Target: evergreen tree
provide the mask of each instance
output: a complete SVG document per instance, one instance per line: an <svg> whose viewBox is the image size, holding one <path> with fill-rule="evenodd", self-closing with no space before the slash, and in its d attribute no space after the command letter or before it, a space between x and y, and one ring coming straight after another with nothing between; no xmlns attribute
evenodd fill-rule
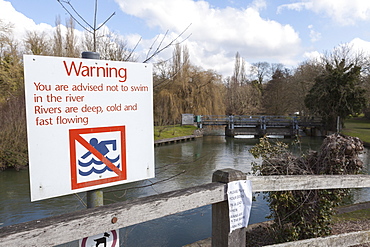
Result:
<svg viewBox="0 0 370 247"><path fill-rule="evenodd" d="M333 64L327 63L324 71L322 74L315 78L315 83L309 92L305 99L305 105L311 112L322 117L327 129L334 131L336 130L336 125L337 117L340 117L342 123L347 116L355 115L361 112L366 105L365 89L361 88L361 67L353 64L346 65L345 59L340 60L342 61L335 60Z"/></svg>

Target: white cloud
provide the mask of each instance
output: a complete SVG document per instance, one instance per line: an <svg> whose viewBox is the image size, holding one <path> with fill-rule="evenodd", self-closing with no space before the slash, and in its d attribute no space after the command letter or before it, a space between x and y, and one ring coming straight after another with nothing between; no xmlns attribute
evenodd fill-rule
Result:
<svg viewBox="0 0 370 247"><path fill-rule="evenodd" d="M368 56L370 53L370 42L368 41L363 40L359 38L355 38L349 42L349 47L352 47L353 51L353 52L358 53L362 53L366 56Z"/></svg>
<svg viewBox="0 0 370 247"><path fill-rule="evenodd" d="M303 56L305 59L310 60L314 60L319 61L322 57L323 55L324 54L317 51L313 51L311 52L305 52Z"/></svg>
<svg viewBox="0 0 370 247"><path fill-rule="evenodd" d="M6 23L11 23L13 27L13 36L15 40L23 40L25 36L27 31L38 31L42 32L43 31L48 34L52 34L53 27L47 24L43 23L36 25L36 23L31 19L16 11L9 1L8 2L0 0L0 19L1 19Z"/></svg>
<svg viewBox="0 0 370 247"><path fill-rule="evenodd" d="M285 4L278 6L277 10L277 14L278 13L280 14L285 8L290 10L301 11L304 9L310 9L312 5L312 3L308 2L297 2L299 3Z"/></svg>
<svg viewBox="0 0 370 247"><path fill-rule="evenodd" d="M254 0L250 6L253 8L258 11L259 10L264 9L268 6L267 5L265 0Z"/></svg>
<svg viewBox="0 0 370 247"><path fill-rule="evenodd" d="M300 11L304 9L312 11L318 14L324 14L336 22L342 25L352 25L356 23L356 21L366 21L370 20L370 1L366 0L354 0L350 1L346 0L298 0L294 3L282 5L278 7L278 13L281 13L283 9L288 9L293 10Z"/></svg>
<svg viewBox="0 0 370 247"><path fill-rule="evenodd" d="M187 37L191 33L191 37L183 43L188 46L191 60L195 65L208 69L212 69L226 76L232 75L235 55L237 51L247 62L267 61L294 64L293 58L301 51L299 34L289 25L283 25L275 21L262 18L259 13L260 9L266 8L266 0L255 0L246 9L238 9L230 7L222 8L212 8L208 2L188 0L148 0L144 1L132 0L116 0L124 12L142 19L146 22L148 27L159 28L163 34L170 29L162 44L168 44L191 23L189 30L181 38ZM26 31L43 31L52 36L54 27L43 23L37 24L31 19L16 11L8 1L0 0L0 18L10 22L14 23L15 39L22 40L25 36ZM149 48L153 44L155 37L141 41L135 52L140 55L139 61L143 61ZM137 33L125 36L129 47L134 47L139 39ZM172 49L167 49L156 59L169 59L172 55ZM82 33L76 30L76 35L82 38Z"/></svg>
<svg viewBox="0 0 370 247"><path fill-rule="evenodd" d="M310 38L311 42L315 42L320 40L321 38L321 33L318 32L313 29L313 25L309 25L308 27L310 31Z"/></svg>
<svg viewBox="0 0 370 247"><path fill-rule="evenodd" d="M209 3L204 1L182 0L148 0L144 1L132 0L116 0L123 12L140 18L146 21L148 26L160 28L164 33L167 29L177 33L181 32L191 23L189 30L185 36L190 33L192 34L187 43L192 45L189 49L192 61L197 60L206 69L216 69L215 60L222 61L233 61L237 51L248 61L270 58L278 62L296 55L300 50L300 39L298 33L289 25L283 25L275 21L263 19L259 14L258 10L267 6L264 0L254 0L251 5L245 9L237 9L229 7L223 8L212 8Z"/></svg>
<svg viewBox="0 0 370 247"><path fill-rule="evenodd" d="M369 56L370 54L370 42L368 41L363 40L359 38L355 38L350 41L351 42L340 44L332 49L332 50L328 51L330 55L330 53L335 51L336 50L341 50L341 47L346 47L350 48L350 56L356 56L356 54L361 54L365 57ZM326 55L327 51L324 51L321 53L317 51L313 51L309 52L305 52L303 57L306 59L311 60L321 61L321 58Z"/></svg>

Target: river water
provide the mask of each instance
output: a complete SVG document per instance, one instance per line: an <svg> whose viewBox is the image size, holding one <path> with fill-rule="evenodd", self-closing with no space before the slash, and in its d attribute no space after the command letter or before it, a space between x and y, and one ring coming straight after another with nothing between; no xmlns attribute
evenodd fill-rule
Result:
<svg viewBox="0 0 370 247"><path fill-rule="evenodd" d="M104 189L104 200L105 204L186 188L211 182L212 174L216 170L226 168L233 168L247 173L251 171L251 161L261 162L255 159L248 151L258 140L253 139L233 138L222 136L206 136L192 141L155 147L156 177L152 179ZM211 205L125 228L120 230L120 246L168 246L173 247L185 245L211 236ZM8 171L0 172L0 227L84 209L85 193L44 200L36 202L30 202L28 169L18 172L10 170ZM256 195L256 201L253 202L250 220L250 224L265 221L269 211L262 195ZM316 150L321 144L323 138L314 138L304 137L300 147L294 147L294 153L310 149ZM370 194L368 189L358 189L353 192L352 202L370 201ZM367 148L362 156L366 167L370 164L370 159ZM62 246L77 246L76 241ZM288 143L292 140L283 140Z"/></svg>

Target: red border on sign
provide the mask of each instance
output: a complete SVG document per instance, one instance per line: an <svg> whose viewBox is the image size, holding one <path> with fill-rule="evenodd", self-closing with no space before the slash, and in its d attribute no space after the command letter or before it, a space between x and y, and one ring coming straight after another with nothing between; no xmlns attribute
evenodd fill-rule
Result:
<svg viewBox="0 0 370 247"><path fill-rule="evenodd" d="M117 237L117 230L116 230L109 231L112 233L113 241L111 247L115 247L117 243L118 238ZM82 239L81 243L81 247L86 247L86 243L89 237L86 237Z"/></svg>
<svg viewBox="0 0 370 247"><path fill-rule="evenodd" d="M110 127L99 127L95 128L73 129L69 129L70 153L71 177L71 181L72 189L77 189L119 181L127 179L126 156L126 147L125 130L125 126L114 126ZM77 178L76 148L76 142L78 142L94 155L114 172L118 175L117 176L89 181L83 182L78 183ZM119 169L106 158L89 143L79 135L82 134L103 133L106 132L116 132L118 131L120 132L121 144L121 164L122 170Z"/></svg>

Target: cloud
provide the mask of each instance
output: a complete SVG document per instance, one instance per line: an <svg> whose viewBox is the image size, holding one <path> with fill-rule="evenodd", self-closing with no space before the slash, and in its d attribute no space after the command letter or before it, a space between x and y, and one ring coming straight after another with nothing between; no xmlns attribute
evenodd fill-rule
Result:
<svg viewBox="0 0 370 247"><path fill-rule="evenodd" d="M254 0L250 6L252 8L253 8L258 11L259 10L265 9L267 6L267 4L265 0Z"/></svg>
<svg viewBox="0 0 370 247"><path fill-rule="evenodd" d="M355 38L349 42L349 47L352 47L354 53L361 53L366 56L369 56L370 52L370 42L368 41L363 40L359 38Z"/></svg>
<svg viewBox="0 0 370 247"><path fill-rule="evenodd" d="M302 11L304 9L310 9L312 4L313 3L307 2L297 2L299 3L285 4L278 6L277 11L278 14L282 13L283 10L286 9L298 11Z"/></svg>
<svg viewBox="0 0 370 247"><path fill-rule="evenodd" d="M313 25L309 25L308 27L310 31L310 38L311 42L315 42L320 40L321 38L321 33L318 32L313 29Z"/></svg>
<svg viewBox="0 0 370 247"><path fill-rule="evenodd" d="M324 54L317 51L313 51L311 52L305 52L303 56L306 60L320 61L323 55Z"/></svg>
<svg viewBox="0 0 370 247"><path fill-rule="evenodd" d="M304 10L304 9L315 12L317 14L325 14L325 15L341 25L354 25L358 21L366 21L370 20L370 1L360 0L354 0L350 1L346 0L298 0L294 3L282 5L278 7L278 13L281 13L285 9L300 11Z"/></svg>
<svg viewBox="0 0 370 247"><path fill-rule="evenodd" d="M47 24L43 23L37 25L33 20L20 13L16 11L10 2L0 0L0 18L6 23L12 24L13 28L13 36L15 40L23 40L26 35L27 31L35 31L44 32L48 34L52 34L53 27Z"/></svg>
<svg viewBox="0 0 370 247"><path fill-rule="evenodd" d="M184 0L115 0L124 13L142 19L147 26L159 33L165 33L169 30L168 35L164 37L163 44L168 44L191 24L190 28L182 37L183 39L191 35L184 43L188 46L191 61L196 65L208 69L212 69L226 76L232 75L235 55L238 51L244 59L251 63L260 61L279 62L283 63L288 62L292 64L294 59L301 51L301 41L297 32L289 25L285 25L273 20L262 18L259 11L267 7L266 0L256 0L243 9L228 7L223 8L213 7L206 1ZM14 37L19 40L23 40L27 31L44 31L51 36L55 27L43 23L37 24L31 19L16 11L8 1L0 0L0 18L10 22L14 23ZM135 52L140 56L138 61L143 61L156 38L152 37L141 41ZM138 34L129 34L125 36L129 47L135 47L139 39ZM172 54L172 49L167 49L156 59L169 59ZM76 31L76 36L82 37L81 32ZM163 36L157 39L158 43Z"/></svg>
<svg viewBox="0 0 370 247"><path fill-rule="evenodd" d="M222 8L212 8L209 3L204 1L182 0L148 0L144 1L132 0L116 0L123 12L130 15L143 19L151 28L158 28L163 32L170 30L176 33L180 33L191 23L189 30L185 35L186 37L190 32L192 36L188 39L187 44L191 44L190 53L197 57L190 56L191 60L196 60L202 63L205 69L216 69L213 60L226 61L225 57L233 62L236 51L248 60L256 60L269 58L279 61L295 55L300 51L300 39L298 33L289 25L284 25L272 20L263 19L259 13L259 9L266 7L266 2L262 0L253 1L251 5L244 9L238 9L230 7Z"/></svg>
<svg viewBox="0 0 370 247"><path fill-rule="evenodd" d="M350 41L351 42L340 44L338 45L329 51L318 52L318 51L305 52L303 56L305 59L309 60L313 60L322 62L322 57L326 56L327 53L331 53L337 50L341 51L341 47L348 47L350 50L349 56L353 56L355 57L359 55L361 56L368 57L370 54L370 42L368 41L363 40L359 38L355 38Z"/></svg>

